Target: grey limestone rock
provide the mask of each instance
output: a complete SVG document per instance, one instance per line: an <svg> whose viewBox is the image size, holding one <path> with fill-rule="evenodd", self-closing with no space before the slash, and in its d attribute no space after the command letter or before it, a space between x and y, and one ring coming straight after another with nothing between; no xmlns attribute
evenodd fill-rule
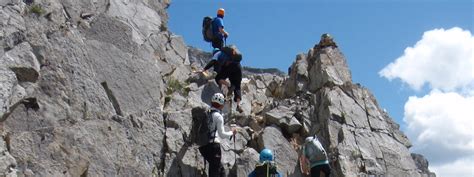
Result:
<svg viewBox="0 0 474 177"><path fill-rule="evenodd" d="M310 50L310 51L307 57L308 63L309 85L309 90L315 91L324 86L341 85L348 82L352 82L351 74L346 61L343 55L338 48L327 47L320 50Z"/></svg>
<svg viewBox="0 0 474 177"><path fill-rule="evenodd" d="M294 116L295 113L288 108L284 106L280 106L266 113L265 116L267 120L267 123L273 124L277 125L286 129L286 131L290 134L297 132L302 126L301 124Z"/></svg>
<svg viewBox="0 0 474 177"><path fill-rule="evenodd" d="M279 172L285 175L294 176L300 176L300 171L297 165L298 158L298 154L295 149L291 146L287 139L284 137L279 128L270 126L264 129L258 140L258 146L259 150L266 148L268 148L272 150L278 166L279 166Z"/></svg>

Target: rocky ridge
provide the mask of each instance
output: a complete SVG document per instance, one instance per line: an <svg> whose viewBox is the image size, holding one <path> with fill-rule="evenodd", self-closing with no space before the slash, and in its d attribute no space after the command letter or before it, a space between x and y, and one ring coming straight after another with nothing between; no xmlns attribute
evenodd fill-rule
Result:
<svg viewBox="0 0 474 177"><path fill-rule="evenodd" d="M166 0L155 1L99 0L88 1L58 0L0 0L0 47L0 94L0 176L201 176L206 176L203 160L193 142L196 122L208 106L210 96L219 90L211 78L191 72L203 66L209 55L203 52L189 50L182 38L168 31L166 10L170 2ZM226 114L227 125L236 124L240 127L235 143L227 140L222 143L223 161L228 176L246 176L253 168L258 159L258 152L264 147L274 149L280 170L287 176L300 176L297 150L304 136L314 134L319 136L329 153L336 176L382 175L387 176L434 176L427 168L427 162L417 155L411 156L408 150L411 144L399 127L378 105L373 95L364 87L352 83L350 71L342 54L337 48L326 48L322 50L310 49L309 53L298 55L287 76L272 73L259 73L249 72L243 82L243 113Z"/></svg>

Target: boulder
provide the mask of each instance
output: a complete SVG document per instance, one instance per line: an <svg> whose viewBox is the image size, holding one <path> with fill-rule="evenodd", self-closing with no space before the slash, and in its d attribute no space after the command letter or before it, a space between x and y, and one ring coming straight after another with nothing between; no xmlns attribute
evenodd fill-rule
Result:
<svg viewBox="0 0 474 177"><path fill-rule="evenodd" d="M428 170L429 163L428 161L423 155L419 154L413 153L411 155L415 163L418 168L419 169L425 174L427 174L427 177L436 177L436 174Z"/></svg>
<svg viewBox="0 0 474 177"><path fill-rule="evenodd" d="M259 150L266 148L271 149L274 154L274 158L279 168L279 172L285 175L293 176L297 176L301 172L297 166L298 157L298 153L293 149L288 141L283 135L281 131L278 127L270 126L266 127L258 138L258 146Z"/></svg>
<svg viewBox="0 0 474 177"><path fill-rule="evenodd" d="M295 113L288 108L284 106L280 106L276 108L266 113L265 112L266 122L269 124L274 124L282 127L290 134L297 132L302 126L302 125L294 116Z"/></svg>
<svg viewBox="0 0 474 177"><path fill-rule="evenodd" d="M18 81L21 82L37 82L39 75L40 65L36 57L32 51L33 51L32 47L26 42L22 42L24 43L19 44L11 50L5 53L0 59L0 67L4 67L8 68L14 72Z"/></svg>
<svg viewBox="0 0 474 177"><path fill-rule="evenodd" d="M288 72L288 78L285 82L285 96L287 97L291 97L295 95L296 93L305 91L308 87L308 79L309 81L308 72L308 63L307 56L304 54L298 54L296 58L296 60L290 67Z"/></svg>
<svg viewBox="0 0 474 177"><path fill-rule="evenodd" d="M238 131L238 132L235 136L235 145L233 137L232 140L228 139L225 139L223 143L222 141L222 149L226 151L233 151L239 153L243 152L246 148L248 141L250 141L251 137L244 128L237 127Z"/></svg>
<svg viewBox="0 0 474 177"><path fill-rule="evenodd" d="M236 167L235 165L236 173L236 174L238 177L243 176L248 176L254 169L259 160L259 154L255 149L251 148L246 148L248 149L245 149L237 160Z"/></svg>
<svg viewBox="0 0 474 177"><path fill-rule="evenodd" d="M196 146L192 146L187 149L187 150L184 155L179 162L179 167L181 174L182 177L202 177L206 176L203 170L204 168L204 160Z"/></svg>

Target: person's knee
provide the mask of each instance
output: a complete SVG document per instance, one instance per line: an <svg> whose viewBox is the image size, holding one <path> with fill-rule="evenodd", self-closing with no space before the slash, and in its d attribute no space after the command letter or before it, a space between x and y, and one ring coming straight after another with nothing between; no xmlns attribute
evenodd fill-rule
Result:
<svg viewBox="0 0 474 177"><path fill-rule="evenodd" d="M241 97L239 96L234 96L234 102L240 102L241 101Z"/></svg>
<svg viewBox="0 0 474 177"><path fill-rule="evenodd" d="M237 90L234 90L234 101L237 102L241 101L241 92L239 88L239 90L235 89Z"/></svg>
<svg viewBox="0 0 474 177"><path fill-rule="evenodd" d="M218 76L216 76L215 81L220 87L223 83L223 81L225 81L223 77L222 76L218 74Z"/></svg>

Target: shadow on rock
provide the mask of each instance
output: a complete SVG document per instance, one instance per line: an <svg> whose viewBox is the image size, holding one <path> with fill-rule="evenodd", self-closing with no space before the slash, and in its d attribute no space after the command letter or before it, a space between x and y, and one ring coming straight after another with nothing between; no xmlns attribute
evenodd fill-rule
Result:
<svg viewBox="0 0 474 177"><path fill-rule="evenodd" d="M211 104L211 102L210 101L212 96L216 93L221 92L216 83L214 82L208 82L204 87L201 94L201 101L205 103L210 106Z"/></svg>

